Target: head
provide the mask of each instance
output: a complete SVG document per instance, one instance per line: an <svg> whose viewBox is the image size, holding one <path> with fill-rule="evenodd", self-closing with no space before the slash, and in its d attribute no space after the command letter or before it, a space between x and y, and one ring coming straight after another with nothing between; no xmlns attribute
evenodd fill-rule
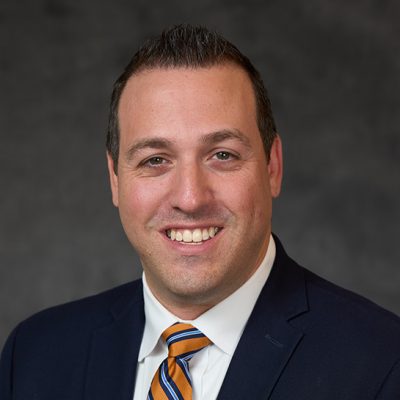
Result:
<svg viewBox="0 0 400 400"><path fill-rule="evenodd" d="M119 154L119 139L120 135L118 117L118 111L121 95L129 79L140 71L161 68L203 68L230 63L236 65L244 70L248 76L252 84L256 101L258 130L261 136L265 153L268 159L272 143L277 134L276 128L267 91L260 75L248 58L244 55L231 43L217 33L202 27L195 27L188 25L178 25L164 31L158 36L148 40L135 54L115 83L111 99L107 139L106 144L107 150L114 162L114 166L117 167Z"/></svg>
<svg viewBox="0 0 400 400"><path fill-rule="evenodd" d="M118 207L125 232L140 256L150 289L162 304L181 318L192 319L230 295L254 273L264 256L268 246L271 229L272 199L279 194L282 172L282 161L280 139L276 134L269 104L259 75L247 59L232 45L220 37L201 28L175 27L150 42L137 53L114 87L108 142L108 163L114 204Z"/></svg>

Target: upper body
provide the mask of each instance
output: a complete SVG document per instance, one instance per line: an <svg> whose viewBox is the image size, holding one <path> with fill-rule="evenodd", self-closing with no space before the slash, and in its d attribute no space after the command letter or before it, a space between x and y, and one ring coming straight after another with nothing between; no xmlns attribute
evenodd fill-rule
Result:
<svg viewBox="0 0 400 400"><path fill-rule="evenodd" d="M248 320L233 357L218 396L219 400L267 399L276 400L343 399L356 400L398 400L400 391L400 320L367 300L327 282L299 266L286 255L281 244L276 239L277 251L273 268ZM21 323L11 335L2 357L0 396L1 400L44 399L132 400L135 390L135 379L145 322L142 281L136 281L96 296L46 310Z"/></svg>
<svg viewBox="0 0 400 400"><path fill-rule="evenodd" d="M277 133L266 90L258 73L247 58L226 40L204 29L178 26L147 43L136 54L114 86L107 142L107 156L113 203L119 210L121 221L128 238L140 257L149 290L159 304L180 321L195 321L236 293L258 272L271 244L272 200L279 195L282 178L282 145ZM399 396L399 321L366 302L326 283L293 263L278 243L276 258L270 275L259 296L230 362L218 397L222 399L266 398L277 399L355 399L393 399ZM102 295L45 312L21 324L8 341L2 361L1 394L5 399L47 398L130 399L134 390L137 364L145 323L142 287L137 282Z"/></svg>

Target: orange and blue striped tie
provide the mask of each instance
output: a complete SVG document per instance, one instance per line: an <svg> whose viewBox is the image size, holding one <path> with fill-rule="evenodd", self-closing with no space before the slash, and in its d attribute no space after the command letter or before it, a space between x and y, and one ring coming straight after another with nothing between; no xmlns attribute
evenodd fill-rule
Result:
<svg viewBox="0 0 400 400"><path fill-rule="evenodd" d="M211 341L200 331L189 324L181 323L176 323L163 332L162 337L166 342L168 346L168 356L162 363L158 369L153 379L147 399L148 400L192 400L192 387L191 378L189 372L189 362L193 355L211 343Z"/></svg>

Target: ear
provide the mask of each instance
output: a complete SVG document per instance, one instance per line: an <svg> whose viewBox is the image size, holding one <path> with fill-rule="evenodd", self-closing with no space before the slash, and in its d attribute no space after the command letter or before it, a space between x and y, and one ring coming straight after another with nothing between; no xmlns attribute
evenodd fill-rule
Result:
<svg viewBox="0 0 400 400"><path fill-rule="evenodd" d="M281 189L281 185L283 173L282 143L280 137L277 135L272 144L270 154L270 159L268 165L268 169L270 185L271 193L272 197L274 198L278 197Z"/></svg>
<svg viewBox="0 0 400 400"><path fill-rule="evenodd" d="M107 162L110 181L110 185L112 194L112 201L115 207L118 207L119 202L118 195L118 176L115 172L114 167L114 162L109 152L107 150Z"/></svg>

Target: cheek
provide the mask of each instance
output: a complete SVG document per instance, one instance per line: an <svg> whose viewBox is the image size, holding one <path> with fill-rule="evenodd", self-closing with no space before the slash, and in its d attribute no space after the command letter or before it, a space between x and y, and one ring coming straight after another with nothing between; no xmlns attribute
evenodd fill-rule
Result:
<svg viewBox="0 0 400 400"><path fill-rule="evenodd" d="M120 185L119 198L119 203L120 213L124 215L130 215L131 217L135 216L135 219L139 218L145 214L146 214L146 210L150 209L152 206L152 200L153 202L155 197L151 196L151 192L145 185L141 185L132 183L127 183L129 184ZM130 221L134 223L134 220Z"/></svg>
<svg viewBox="0 0 400 400"><path fill-rule="evenodd" d="M119 200L119 206L121 217L123 219L125 224L134 225L138 222L139 223L147 219L156 209L159 202L157 195L158 191L153 186L139 182L131 182L120 185Z"/></svg>
<svg viewBox="0 0 400 400"><path fill-rule="evenodd" d="M248 177L245 179L237 180L229 183L228 185L220 185L220 194L228 206L232 207L232 211L236 210L237 211L244 212L250 215L253 215L268 204L268 188L265 183L258 179L252 179L252 177Z"/></svg>

